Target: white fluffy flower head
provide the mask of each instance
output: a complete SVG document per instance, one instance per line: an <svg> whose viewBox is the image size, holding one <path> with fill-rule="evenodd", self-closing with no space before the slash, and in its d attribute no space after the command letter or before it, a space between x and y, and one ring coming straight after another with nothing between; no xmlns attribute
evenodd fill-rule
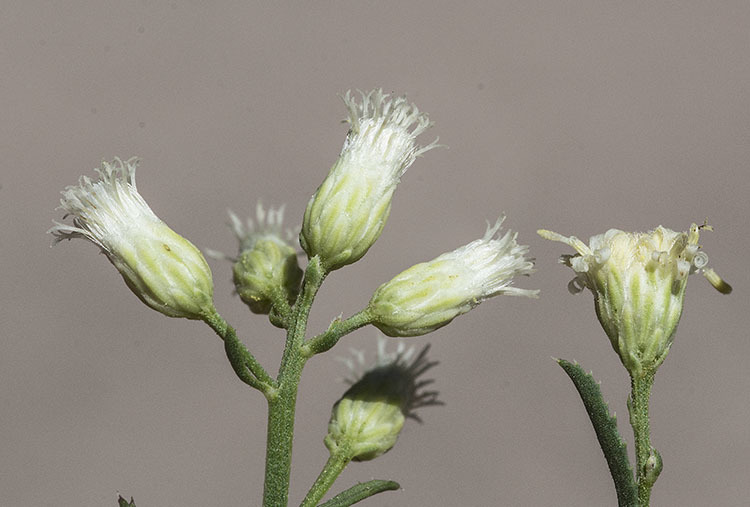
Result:
<svg viewBox="0 0 750 507"><path fill-rule="evenodd" d="M134 222L141 223L145 222L162 223L138 192L135 179L135 171L140 159L135 157L124 161L116 157L112 163L103 162L102 167L94 169L100 177L95 182L86 176L80 176L79 186L68 186L62 193L61 208L69 216L73 216L73 226L55 221L56 226L49 230L55 238L55 242L76 237L84 237L100 247L106 255L115 250L125 231Z"/></svg>
<svg viewBox="0 0 750 507"><path fill-rule="evenodd" d="M372 297L368 309L374 317L374 325L390 336L414 336L429 333L449 323L457 316L467 312L487 299L501 294L534 297L538 294L537 290L522 289L512 286L513 278L518 275L529 275L533 270L533 262L526 257L529 247L516 243L517 233L509 230L502 235L498 233L505 217L501 217L493 226L489 226L483 237L453 251L445 253L433 260L413 266L378 288Z"/></svg>
<svg viewBox="0 0 750 507"><path fill-rule="evenodd" d="M690 274L702 272L715 288L723 293L730 293L732 288L711 269L706 268L708 257L699 247L699 231L710 227L693 224L688 232L676 232L661 226L647 233L630 233L615 229L590 237L589 246L574 236L567 237L544 229L538 231L543 238L566 243L576 250L578 254L561 256L561 262L576 271L576 276L569 285L569 290L575 293L587 288L594 294L596 313L615 350L628 370L634 375L640 374L644 368L655 369L663 362L671 346L682 311L687 278Z"/></svg>
<svg viewBox="0 0 750 507"><path fill-rule="evenodd" d="M358 103L349 91L343 98L349 112L350 129L339 157L327 176L310 200L306 209L300 239L301 246L310 257L319 256L324 267L330 271L358 261L379 237L389 215L393 194L401 176L419 155L436 146L435 142L425 146L416 145L415 138L432 125L427 116L403 97L391 99L379 89L362 95Z"/></svg>
<svg viewBox="0 0 750 507"><path fill-rule="evenodd" d="M124 162L117 157L112 163L103 162L102 167L95 169L100 179L93 181L85 176L80 177L79 185L68 187L62 192L61 207L66 216L73 216L73 225L57 222L49 231L57 241L79 237L84 238L97 245L119 271L129 288L147 305L168 316L195 319L203 318L213 312L213 284L210 270L202 255L194 245L174 232L156 216L138 192L135 181L135 172L138 161L135 157Z"/></svg>

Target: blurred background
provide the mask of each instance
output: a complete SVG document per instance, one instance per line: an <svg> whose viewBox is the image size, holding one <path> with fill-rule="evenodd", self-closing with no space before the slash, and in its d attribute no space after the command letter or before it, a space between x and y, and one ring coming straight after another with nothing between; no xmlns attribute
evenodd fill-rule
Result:
<svg viewBox="0 0 750 507"><path fill-rule="evenodd" d="M0 17L0 150L3 160L0 194L3 334L0 355L0 504L12 506L115 506L118 491L141 506L258 505L262 488L265 429L265 400L234 377L219 340L201 323L166 318L142 305L95 246L79 240L49 248L61 190L107 158L141 156L137 188L161 219L198 246L234 253L237 245L227 223L227 207L247 217L258 199L271 206L286 203L287 224L299 225L306 203L337 157L346 133L345 109L338 95L351 88L407 94L435 123L421 143L437 137L450 149L432 150L416 161L401 181L384 234L361 262L330 275L312 313L310 332L323 331L333 317L361 309L377 286L409 266L476 239L501 212L537 261L537 272L517 286L542 289L540 300L499 296L433 334L408 341L418 347L431 342L432 376L446 406L421 410L422 424L408 422L395 449L373 462L351 464L333 490L374 478L397 479L403 490L376 496L366 505L597 506L617 503L609 473L578 394L551 356L575 360L594 372L632 450L632 433L627 422L628 377L595 318L591 294L569 295L566 285L574 272L556 263L559 254L573 251L535 235L540 227L585 238L609 229L648 230L660 224L680 231L707 217L716 230L701 237L712 266L736 288L730 297L717 293L701 276L691 277L676 343L657 376L652 399L652 441L664 458L664 470L653 491L653 506L744 506L750 493L750 372L747 251L750 178L750 5L746 2L315 2L108 2L7 2ZM365 327L307 364L299 397L291 503L296 506L328 457L322 442L332 405L344 391L345 366L334 360L352 348L375 352L376 330ZM284 335L233 297L229 262L212 261L217 307L269 370L276 370Z"/></svg>

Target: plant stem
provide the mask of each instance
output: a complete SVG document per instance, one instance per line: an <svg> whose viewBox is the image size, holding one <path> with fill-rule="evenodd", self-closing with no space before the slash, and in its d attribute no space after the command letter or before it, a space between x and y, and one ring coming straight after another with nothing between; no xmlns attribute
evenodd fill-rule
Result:
<svg viewBox="0 0 750 507"><path fill-rule="evenodd" d="M630 414L630 422L634 432L636 464L636 480L638 489L639 507L649 507L651 490L661 470L661 459L657 451L651 446L650 437L649 400L655 372L649 369L645 369L637 375L631 375L631 395L628 406Z"/></svg>
<svg viewBox="0 0 750 507"><path fill-rule="evenodd" d="M351 460L348 452L337 452L331 454L327 462L302 503L300 507L312 507L316 506L330 488L341 473Z"/></svg>
<svg viewBox="0 0 750 507"><path fill-rule="evenodd" d="M273 302L271 311L269 313L269 319L273 325L284 329L288 329L293 313L291 308L287 300L287 293L281 287L277 287L272 291L271 298Z"/></svg>
<svg viewBox="0 0 750 507"><path fill-rule="evenodd" d="M302 361L290 360L291 367L286 369L284 378L281 382L275 398L269 401L264 493L263 506L268 507L286 507L288 500L288 494L291 466L291 459L297 391L301 374L304 358L298 356Z"/></svg>
<svg viewBox="0 0 750 507"><path fill-rule="evenodd" d="M301 350L304 341L309 313L314 298L326 275L317 257L312 257L307 267L302 289L295 305L290 325L287 331L287 339L277 380L278 386L274 397L268 397L269 408L263 506L268 507L283 507L287 505L291 463L297 393L302 371L307 358Z"/></svg>
<svg viewBox="0 0 750 507"><path fill-rule="evenodd" d="M310 356L324 352L333 347L341 337L371 323L373 318L368 309L365 309L344 320L337 319L332 323L327 331L307 341L303 347L303 353Z"/></svg>
<svg viewBox="0 0 750 507"><path fill-rule="evenodd" d="M209 325L224 342L227 356L234 371L243 382L263 392L266 397L272 392L276 384L257 360L237 337L235 331L216 311L204 317L204 322Z"/></svg>

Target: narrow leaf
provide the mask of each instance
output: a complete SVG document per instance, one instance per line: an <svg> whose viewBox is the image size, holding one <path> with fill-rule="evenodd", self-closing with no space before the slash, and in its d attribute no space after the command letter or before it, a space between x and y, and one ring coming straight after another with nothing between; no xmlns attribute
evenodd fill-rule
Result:
<svg viewBox="0 0 750 507"><path fill-rule="evenodd" d="M391 490L396 490L400 488L399 484L393 481L383 480L372 480L365 483L360 483L346 490L319 506L321 507L348 507L380 492Z"/></svg>
<svg viewBox="0 0 750 507"><path fill-rule="evenodd" d="M559 359L557 361L573 382L580 395L593 426L613 478L620 507L638 507L637 491L625 444L618 431L615 417L610 415L607 403L603 399L599 385L591 374L586 373L578 364Z"/></svg>

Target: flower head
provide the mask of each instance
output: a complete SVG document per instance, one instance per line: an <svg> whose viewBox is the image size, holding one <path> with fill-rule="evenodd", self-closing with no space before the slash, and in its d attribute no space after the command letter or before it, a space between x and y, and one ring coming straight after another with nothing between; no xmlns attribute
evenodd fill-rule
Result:
<svg viewBox="0 0 750 507"><path fill-rule="evenodd" d="M211 257L228 259L233 262L233 278L236 290L241 299L254 313L265 314L270 312L278 294L291 304L298 294L303 272L297 263L297 252L291 243L295 234L291 229L282 230L284 207L265 210L260 202L256 205L256 220L249 218L245 225L234 213L229 210L230 224L239 241L239 255L235 258L212 250L207 252Z"/></svg>
<svg viewBox="0 0 750 507"><path fill-rule="evenodd" d="M514 275L529 275L533 270L533 262L525 257L529 248L516 242L517 233L509 231L502 235L497 234L505 217L500 217L493 227L489 225L483 237L453 251L443 254L431 261L414 265L377 289L372 297L368 309L374 317L373 324L389 336L416 336L431 332L449 323L457 316L467 312L489 298L502 294L535 297L539 291L518 288L511 285Z"/></svg>
<svg viewBox="0 0 750 507"><path fill-rule="evenodd" d="M377 362L355 381L333 408L325 443L332 454L344 452L349 459L357 461L371 460L390 450L395 444L406 418L418 419L416 408L440 404L437 391L425 391L424 387L431 384L432 380L419 380L420 376L438 363L427 360L428 345L416 355L414 347L406 348L400 343L395 353L386 352L384 339L379 337ZM364 354L358 352L355 357L357 366L364 366ZM351 371L356 371L355 361L348 360Z"/></svg>
<svg viewBox="0 0 750 507"><path fill-rule="evenodd" d="M300 237L301 246L310 257L319 256L325 269L331 271L355 262L361 258L378 238L389 215L393 193L402 175L418 156L435 146L434 142L426 146L417 146L415 138L431 125L426 114L422 113L404 97L391 99L379 89L361 95L361 104L348 91L343 98L349 112L350 129L339 157L327 176L307 205Z"/></svg>
<svg viewBox="0 0 750 507"><path fill-rule="evenodd" d="M199 250L187 240L174 232L156 216L137 191L135 180L135 172L138 160L134 158L124 162L117 157L112 163L103 162L102 167L94 170L100 175L95 182L85 176L81 177L78 186L69 186L62 192L61 209L73 218L72 225L57 222L48 232L54 235L57 242L78 237L84 238L97 245L119 271L129 288L148 306L168 316L201 319L215 312L213 305L213 283L210 269Z"/></svg>
<svg viewBox="0 0 750 507"><path fill-rule="evenodd" d="M632 376L641 373L644 368L655 369L663 362L671 346L681 314L688 275L701 271L717 290L723 293L730 293L732 288L712 270L706 268L708 257L699 247L699 230L711 228L692 224L689 232L676 232L661 226L647 233L628 233L613 228L602 234L591 237L588 245L573 236L568 237L546 230L537 231L542 237L568 244L576 250L578 254L561 256L561 262L575 270L576 276L569 285L570 292L579 292L587 287L594 295L596 313L615 350Z"/></svg>

